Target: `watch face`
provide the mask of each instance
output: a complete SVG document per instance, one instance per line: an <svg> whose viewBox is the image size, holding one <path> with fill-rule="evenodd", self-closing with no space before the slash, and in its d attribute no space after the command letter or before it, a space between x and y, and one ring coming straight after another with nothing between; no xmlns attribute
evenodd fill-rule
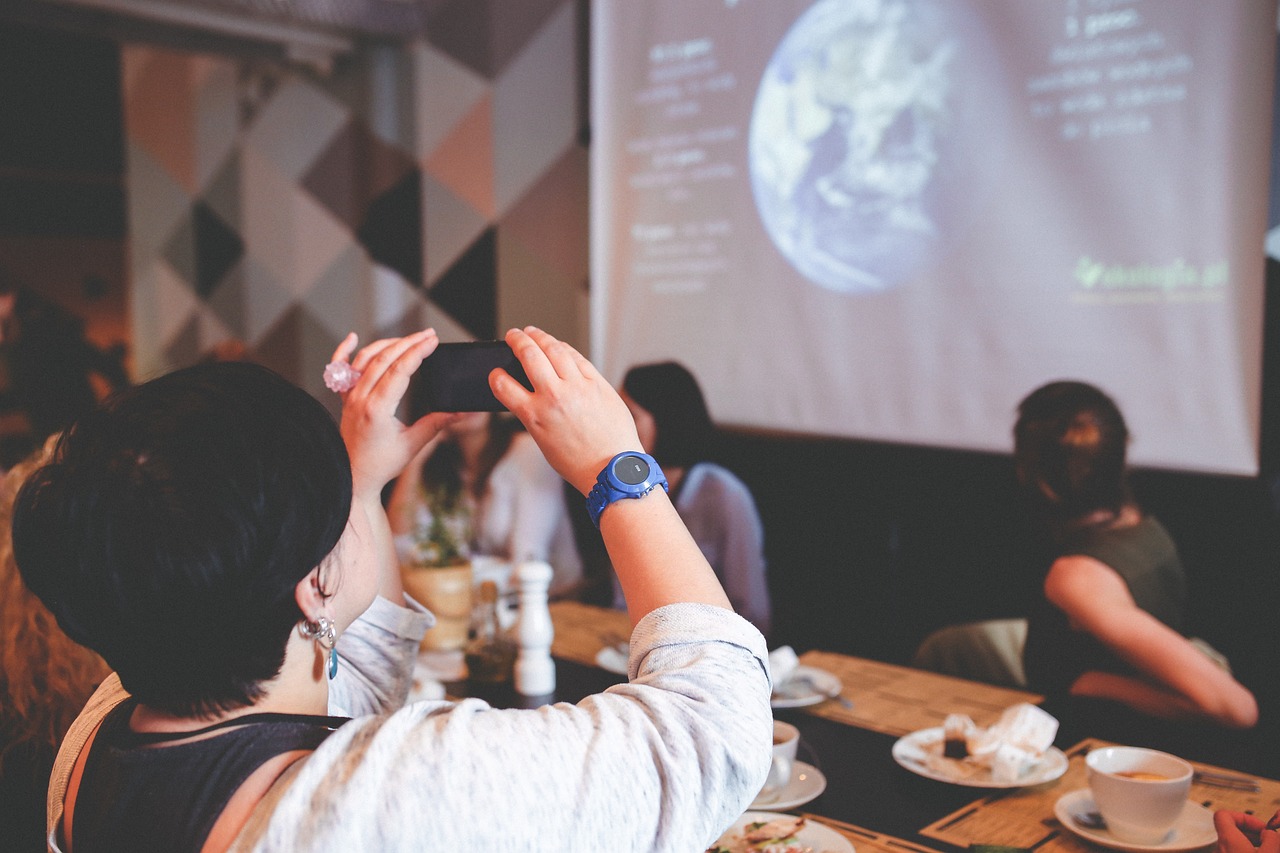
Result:
<svg viewBox="0 0 1280 853"><path fill-rule="evenodd" d="M613 467L613 474L621 483L634 486L645 482L650 473L650 467L644 458L633 455L627 455L617 460Z"/></svg>

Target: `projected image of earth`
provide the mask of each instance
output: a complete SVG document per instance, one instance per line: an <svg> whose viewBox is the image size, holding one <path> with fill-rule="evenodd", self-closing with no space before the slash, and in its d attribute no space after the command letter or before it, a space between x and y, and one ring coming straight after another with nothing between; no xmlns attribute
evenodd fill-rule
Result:
<svg viewBox="0 0 1280 853"><path fill-rule="evenodd" d="M756 204L767 231L782 254L807 279L830 290L850 293L883 291L901 282L927 258L940 227L933 208L941 140L947 127L950 72L957 46L948 38L935 4L926 0L819 0L794 23L768 64L755 99L749 135L749 167Z"/></svg>

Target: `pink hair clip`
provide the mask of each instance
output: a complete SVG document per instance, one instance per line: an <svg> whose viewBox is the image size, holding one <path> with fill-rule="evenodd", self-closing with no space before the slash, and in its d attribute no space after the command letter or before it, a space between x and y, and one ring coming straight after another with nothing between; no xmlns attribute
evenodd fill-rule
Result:
<svg viewBox="0 0 1280 853"><path fill-rule="evenodd" d="M325 366L323 377L325 386L336 393L345 393L352 388L361 376L361 372L353 369L347 362L334 361Z"/></svg>

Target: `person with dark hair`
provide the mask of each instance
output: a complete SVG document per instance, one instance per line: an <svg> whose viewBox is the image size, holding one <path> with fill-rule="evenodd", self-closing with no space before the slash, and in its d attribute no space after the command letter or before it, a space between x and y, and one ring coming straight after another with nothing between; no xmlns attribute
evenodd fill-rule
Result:
<svg viewBox="0 0 1280 853"><path fill-rule="evenodd" d="M14 552L23 577L71 636L99 652L115 671L94 694L62 743L50 782L48 822L52 850L79 853L96 851L526 849L701 850L740 814L763 785L772 749L767 650L759 632L732 611L720 585L662 489L616 490L601 497L596 484L619 460L637 457L639 441L627 408L606 381L571 347L532 327L506 334L534 389L495 369L490 388L528 428L554 468L591 501L628 598L633 624L630 683L570 704L525 711L495 710L475 699L404 704L419 643L432 618L401 592L382 489L454 417L434 412L405 425L395 415L411 376L439 342L431 330L357 349L354 334L337 347L332 367L345 378L340 429L317 400L262 366L245 363L200 364L126 390L75 424L18 495L13 524Z"/></svg>
<svg viewBox="0 0 1280 853"><path fill-rule="evenodd" d="M691 371L674 361L632 366L623 379L621 396L634 417L642 446L663 465L677 511L715 571L736 611L756 625L767 636L771 628L772 611L763 546L764 530L753 498L747 486L727 469L708 460L717 433L701 390ZM625 603L615 586L615 606Z"/></svg>
<svg viewBox="0 0 1280 853"><path fill-rule="evenodd" d="M1228 727L1249 728L1257 723L1257 700L1216 660L1184 637L1186 587L1184 570L1172 540L1158 520L1142 511L1130 494L1125 463L1129 433L1118 406L1099 389L1081 382L1059 381L1037 388L1021 402L1014 430L1014 462L1019 483L1034 512L1058 547L1043 583L1044 597L1030 613L1023 658L1029 684L1035 689L1116 702L1143 713L1166 718L1206 719Z"/></svg>
<svg viewBox="0 0 1280 853"><path fill-rule="evenodd" d="M916 654L916 665L978 678L999 667L992 659L1019 656L1020 671L1014 683L1056 697L1081 697L1115 703L1151 717L1209 721L1232 728L1249 728L1257 724L1258 704L1250 691L1232 677L1224 659L1205 642L1184 637L1187 579L1173 540L1157 519L1141 510L1129 490L1126 459L1129 431L1118 406L1100 389L1079 381L1056 381L1038 388L1020 402L1014 430L1014 467L1022 495L1054 554L1043 581L1043 596L1034 602L1026 620L1002 620L945 629L926 639Z"/></svg>
<svg viewBox="0 0 1280 853"><path fill-rule="evenodd" d="M582 564L562 494L565 484L518 421L486 412L460 414L408 465L393 487L387 507L401 564L411 565L419 560L420 532L431 529L434 513L451 513L465 521L462 545L469 554L496 557L506 561L541 560L551 565L554 572L549 591L554 598L570 595L577 589L582 577ZM411 404L411 414L420 408Z"/></svg>

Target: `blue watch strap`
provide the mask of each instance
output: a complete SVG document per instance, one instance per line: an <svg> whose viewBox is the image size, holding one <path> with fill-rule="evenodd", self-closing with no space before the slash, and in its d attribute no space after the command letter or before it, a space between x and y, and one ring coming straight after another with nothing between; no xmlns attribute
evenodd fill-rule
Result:
<svg viewBox="0 0 1280 853"><path fill-rule="evenodd" d="M668 489L667 479L653 456L635 451L627 451L614 456L598 475L596 484L586 498L587 511L595 526L599 528L599 519L604 509L617 500L642 497L660 485L664 490Z"/></svg>

